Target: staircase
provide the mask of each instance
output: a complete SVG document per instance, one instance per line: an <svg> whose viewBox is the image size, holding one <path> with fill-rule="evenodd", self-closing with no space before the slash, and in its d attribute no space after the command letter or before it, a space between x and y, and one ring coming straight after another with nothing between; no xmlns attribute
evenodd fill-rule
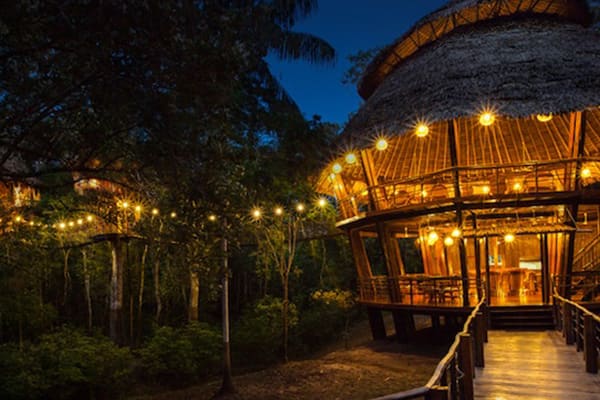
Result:
<svg viewBox="0 0 600 400"><path fill-rule="evenodd" d="M537 305L539 306L520 306L498 307L490 307L490 311L491 329L508 330L550 330L554 329L554 321L551 306Z"/></svg>

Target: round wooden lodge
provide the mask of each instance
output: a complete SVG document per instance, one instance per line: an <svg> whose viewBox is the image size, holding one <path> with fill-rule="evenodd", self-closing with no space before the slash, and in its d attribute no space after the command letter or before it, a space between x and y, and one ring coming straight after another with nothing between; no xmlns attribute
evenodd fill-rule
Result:
<svg viewBox="0 0 600 400"><path fill-rule="evenodd" d="M412 315L419 312L435 316L465 313L485 295L490 306L542 306L551 302L552 290L576 301L591 302L599 300L600 240L600 33L589 27L592 18L585 0L456 0L423 19L371 61L358 87L365 102L340 136L338 156L322 171L318 190L335 198L339 209L338 227L348 234L358 274L360 301L368 307L374 336L381 336L381 310L393 310L396 325L412 325Z"/></svg>

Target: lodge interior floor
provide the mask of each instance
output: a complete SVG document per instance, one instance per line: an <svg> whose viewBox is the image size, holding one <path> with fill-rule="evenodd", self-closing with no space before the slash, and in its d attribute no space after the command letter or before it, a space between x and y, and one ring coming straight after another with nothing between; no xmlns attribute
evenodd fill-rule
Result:
<svg viewBox="0 0 600 400"><path fill-rule="evenodd" d="M559 333L554 331L489 331L489 340L485 347L485 368L476 368L475 391L475 399L508 400L526 399L531 400L600 400L600 375L586 373L582 353L576 351L574 346L567 346Z"/></svg>

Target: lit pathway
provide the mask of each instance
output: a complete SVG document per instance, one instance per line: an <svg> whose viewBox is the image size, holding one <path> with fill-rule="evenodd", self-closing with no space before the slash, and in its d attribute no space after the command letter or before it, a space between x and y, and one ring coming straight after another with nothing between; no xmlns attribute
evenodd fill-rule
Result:
<svg viewBox="0 0 600 400"><path fill-rule="evenodd" d="M508 400L518 400L522 399L535 400L600 400L600 375L586 373L582 353L576 351L574 346L567 346L558 332L552 331L489 331L489 340L485 347L485 368L476 368L475 391L475 399Z"/></svg>

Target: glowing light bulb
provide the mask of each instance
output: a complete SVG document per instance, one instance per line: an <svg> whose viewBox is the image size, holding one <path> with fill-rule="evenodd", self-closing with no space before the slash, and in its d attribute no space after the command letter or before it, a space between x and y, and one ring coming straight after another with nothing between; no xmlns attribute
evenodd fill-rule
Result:
<svg viewBox="0 0 600 400"><path fill-rule="evenodd" d="M448 246L452 246L454 243L454 239L451 237L449 236L444 239L444 245Z"/></svg>
<svg viewBox="0 0 600 400"><path fill-rule="evenodd" d="M34 221L30 221L29 224L30 226L34 226Z"/></svg>
<svg viewBox="0 0 600 400"><path fill-rule="evenodd" d="M386 139L384 138L379 138L376 142L376 148L377 150L382 151L386 150L388 147L388 143Z"/></svg>
<svg viewBox="0 0 600 400"><path fill-rule="evenodd" d="M324 207L327 205L327 200L324 198L319 198L317 203L319 207L323 208Z"/></svg>
<svg viewBox="0 0 600 400"><path fill-rule="evenodd" d="M18 215L15 217L15 222L20 223L22 221L22 217Z"/></svg>
<svg viewBox="0 0 600 400"><path fill-rule="evenodd" d="M339 163L334 163L332 167L332 170L334 174L339 174L342 170L343 168L341 164Z"/></svg>
<svg viewBox="0 0 600 400"><path fill-rule="evenodd" d="M296 210L299 212L303 212L305 210L305 206L301 203L299 203L298 205L297 203Z"/></svg>
<svg viewBox="0 0 600 400"><path fill-rule="evenodd" d="M485 111L480 115L479 119L479 123L483 126L488 126L492 125L495 121L495 116L492 112L488 111Z"/></svg>
<svg viewBox="0 0 600 400"><path fill-rule="evenodd" d="M69 221L68 224L69 227L72 227L76 224L72 221Z"/></svg>
<svg viewBox="0 0 600 400"><path fill-rule="evenodd" d="M136 205L134 209L137 213L141 212L142 208L140 205Z"/></svg>
<svg viewBox="0 0 600 400"><path fill-rule="evenodd" d="M93 216L92 215L88 215L86 218L87 221L90 222L93 220Z"/></svg>
<svg viewBox="0 0 600 400"><path fill-rule="evenodd" d="M217 218L216 215L212 214L208 216L209 221L213 222L216 221Z"/></svg>
<svg viewBox="0 0 600 400"><path fill-rule="evenodd" d="M486 195L488 195L490 192L491 191L490 186L486 185L485 184L482 188L482 193Z"/></svg>
<svg viewBox="0 0 600 400"><path fill-rule="evenodd" d="M177 216L176 212L171 212L170 215L171 218L176 218Z"/></svg>
<svg viewBox="0 0 600 400"><path fill-rule="evenodd" d="M415 133L417 137L426 137L429 133L429 127L425 124L423 123L419 123L421 124L418 124L415 130Z"/></svg>
<svg viewBox="0 0 600 400"><path fill-rule="evenodd" d="M591 170L588 168L584 168L581 170L580 177L586 179L591 177Z"/></svg>
<svg viewBox="0 0 600 400"><path fill-rule="evenodd" d="M454 238L459 238L462 234L461 230L458 228L456 228L451 232L451 236Z"/></svg>
<svg viewBox="0 0 600 400"><path fill-rule="evenodd" d="M346 163L350 165L354 164L357 162L357 158L355 154L351 152L352 153L348 153L345 158Z"/></svg>
<svg viewBox="0 0 600 400"><path fill-rule="evenodd" d="M77 223L78 225L82 225L83 224L83 220L84 219L81 218L77 219Z"/></svg>
<svg viewBox="0 0 600 400"><path fill-rule="evenodd" d="M155 216L159 214L159 210L157 208L153 208L151 211L151 214Z"/></svg>
<svg viewBox="0 0 600 400"><path fill-rule="evenodd" d="M515 238L514 234L509 233L504 236L504 240L506 243L510 243L514 242Z"/></svg>
<svg viewBox="0 0 600 400"><path fill-rule="evenodd" d="M257 219L261 218L262 214L262 211L258 208L254 208L251 213L253 217L253 218Z"/></svg>
<svg viewBox="0 0 600 400"><path fill-rule="evenodd" d="M551 113L549 114L538 114L536 117L539 122L548 122L553 119L553 115Z"/></svg>
<svg viewBox="0 0 600 400"><path fill-rule="evenodd" d="M122 204L122 208L127 208L129 207L129 203L127 201L123 201Z"/></svg>
<svg viewBox="0 0 600 400"><path fill-rule="evenodd" d="M439 238L439 236L436 231L432 231L428 234L427 241L428 245L430 245L430 246L435 244Z"/></svg>
<svg viewBox="0 0 600 400"><path fill-rule="evenodd" d="M61 229L65 229L66 228L66 224L64 222L60 222L62 223L59 223L58 227Z"/></svg>
<svg viewBox="0 0 600 400"><path fill-rule="evenodd" d="M519 182L515 182L517 183L514 183L513 187L513 191L518 192L522 191L523 187L521 183Z"/></svg>
<svg viewBox="0 0 600 400"><path fill-rule="evenodd" d="M283 214L283 208L281 207L276 207L274 210L275 215L280 216Z"/></svg>

